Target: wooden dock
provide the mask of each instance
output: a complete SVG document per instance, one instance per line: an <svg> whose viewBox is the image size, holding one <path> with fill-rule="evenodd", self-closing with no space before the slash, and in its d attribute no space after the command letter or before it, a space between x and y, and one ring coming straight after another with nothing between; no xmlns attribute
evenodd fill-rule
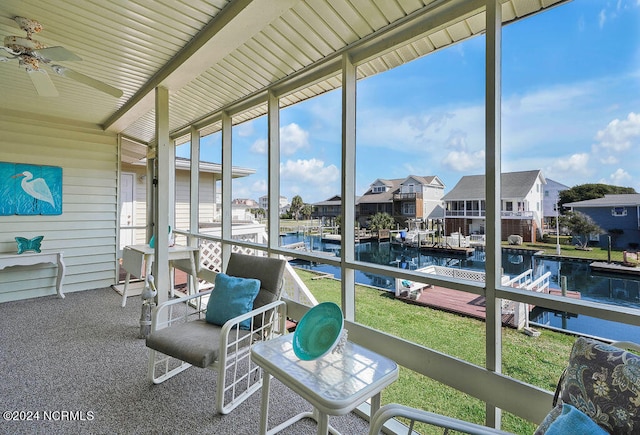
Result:
<svg viewBox="0 0 640 435"><path fill-rule="evenodd" d="M430 286L425 288L418 294L416 298L404 297L397 297L408 303L437 309L481 320L486 320L486 300L484 296L437 286ZM514 315L505 313L502 317L502 324L506 326L514 327ZM580 292L568 291L565 296L573 298L580 298ZM561 290L559 289L551 289L549 294L561 296ZM530 310L535 306L529 306Z"/></svg>
<svg viewBox="0 0 640 435"><path fill-rule="evenodd" d="M596 262L590 263L590 267L594 272L600 272L622 274L635 275L640 276L640 267L628 266L623 265L618 263Z"/></svg>
<svg viewBox="0 0 640 435"><path fill-rule="evenodd" d="M474 252L476 248L470 247L457 247L445 246L438 244L433 245L425 244L421 244L419 248L420 252L435 252L441 254L453 255L460 256L471 256Z"/></svg>

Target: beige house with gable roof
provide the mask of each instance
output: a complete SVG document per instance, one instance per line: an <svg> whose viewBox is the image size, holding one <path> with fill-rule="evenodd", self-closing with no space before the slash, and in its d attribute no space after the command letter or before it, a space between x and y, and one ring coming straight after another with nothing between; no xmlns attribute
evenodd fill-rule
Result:
<svg viewBox="0 0 640 435"><path fill-rule="evenodd" d="M429 220L441 217L441 207L445 184L436 176L420 176L411 175L401 179L377 179L363 195L356 201L358 222L363 226L367 226L367 219L379 212L390 214L402 228L407 226L407 221L421 221L425 223Z"/></svg>

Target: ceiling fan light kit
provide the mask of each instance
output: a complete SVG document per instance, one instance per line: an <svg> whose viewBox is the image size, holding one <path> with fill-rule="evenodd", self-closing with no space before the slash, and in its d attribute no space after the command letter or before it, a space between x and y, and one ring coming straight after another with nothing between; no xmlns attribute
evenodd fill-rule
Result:
<svg viewBox="0 0 640 435"><path fill-rule="evenodd" d="M47 72L41 67L46 64L56 74L86 85L120 99L123 94L121 90L100 81L57 64L49 64L53 61L59 62L68 61L82 61L82 58L61 46L48 47L44 44L32 38L33 33L40 33L44 27L37 21L22 17L15 16L14 20L27 34L27 38L23 37L10 35L5 37L3 49L11 55L10 57L0 55L0 63L17 59L19 66L27 72L36 90L40 96L55 96L59 95Z"/></svg>

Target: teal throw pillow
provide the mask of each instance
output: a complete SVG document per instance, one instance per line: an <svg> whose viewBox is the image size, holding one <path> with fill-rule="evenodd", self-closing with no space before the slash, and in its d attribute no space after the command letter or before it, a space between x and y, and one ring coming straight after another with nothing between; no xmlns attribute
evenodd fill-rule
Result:
<svg viewBox="0 0 640 435"><path fill-rule="evenodd" d="M260 281L256 279L234 277L223 273L218 273L215 278L214 287L209 299L205 318L207 322L221 326L229 320L252 310L254 301L260 289ZM249 330L251 326L251 319L246 319L239 324L241 329Z"/></svg>
<svg viewBox="0 0 640 435"><path fill-rule="evenodd" d="M566 403L562 405L562 412L549 427L546 432L546 435L568 435L579 434L602 435L606 435L609 433L595 423L591 418L576 408Z"/></svg>

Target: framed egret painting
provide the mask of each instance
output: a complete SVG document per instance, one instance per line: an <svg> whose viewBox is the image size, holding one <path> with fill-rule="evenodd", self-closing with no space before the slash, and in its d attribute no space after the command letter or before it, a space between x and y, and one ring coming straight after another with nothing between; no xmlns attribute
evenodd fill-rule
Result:
<svg viewBox="0 0 640 435"><path fill-rule="evenodd" d="M62 167L0 162L0 215L62 215Z"/></svg>

